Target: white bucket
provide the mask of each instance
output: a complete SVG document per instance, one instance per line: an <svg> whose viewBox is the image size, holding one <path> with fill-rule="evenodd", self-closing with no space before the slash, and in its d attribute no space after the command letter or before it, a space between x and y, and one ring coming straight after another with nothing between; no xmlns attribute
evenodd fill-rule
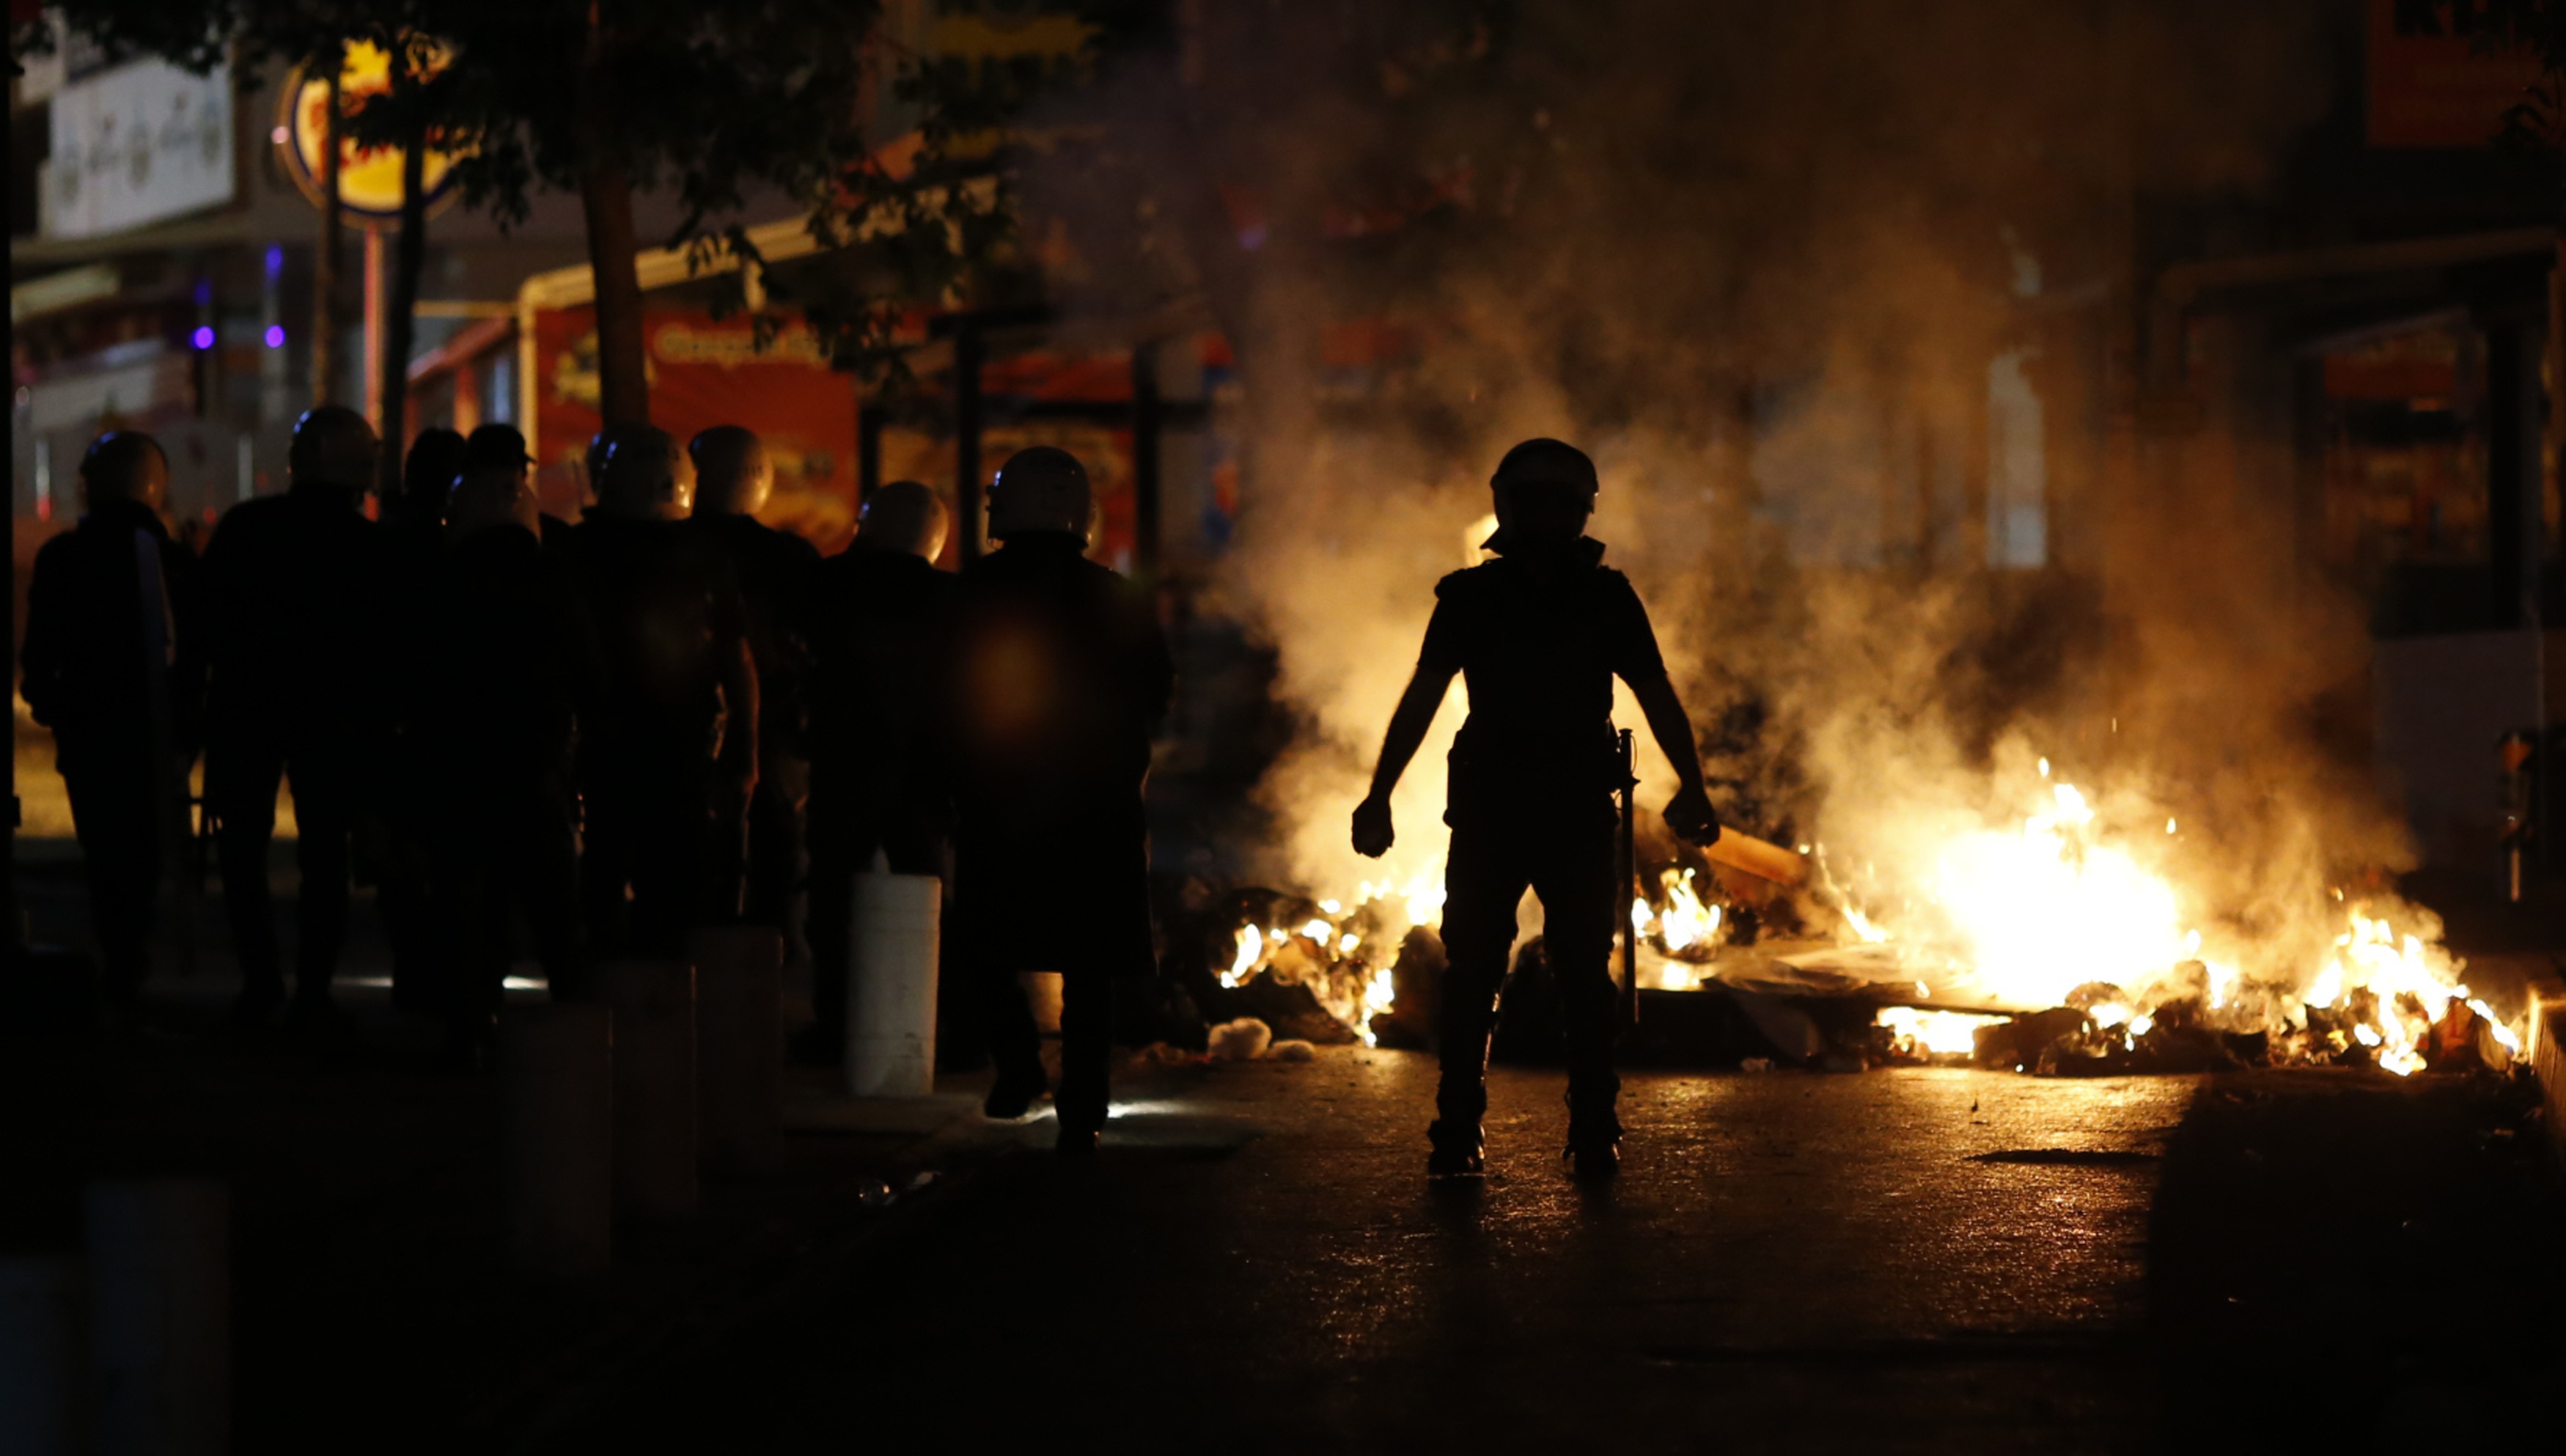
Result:
<svg viewBox="0 0 2566 1456"><path fill-rule="evenodd" d="M935 876L865 873L856 876L847 1004L846 1067L850 1091L860 1096L923 1096L932 1092L942 886Z"/></svg>

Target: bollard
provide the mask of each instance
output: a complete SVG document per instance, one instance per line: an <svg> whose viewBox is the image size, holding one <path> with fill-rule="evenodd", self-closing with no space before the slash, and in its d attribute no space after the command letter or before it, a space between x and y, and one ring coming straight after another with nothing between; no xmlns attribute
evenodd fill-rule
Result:
<svg viewBox="0 0 2566 1456"><path fill-rule="evenodd" d="M770 1171L782 1165L780 1055L783 939L770 927L732 926L702 929L693 938L692 951L696 966L697 1064L702 1168L715 1175Z"/></svg>
<svg viewBox="0 0 2566 1456"><path fill-rule="evenodd" d="M857 875L849 991L846 1065L850 1090L859 1096L921 1096L932 1092L941 885L934 876L866 873Z"/></svg>
<svg viewBox="0 0 2566 1456"><path fill-rule="evenodd" d="M79 1262L70 1256L0 1257L0 1449L35 1456L73 1456L77 1450Z"/></svg>
<svg viewBox="0 0 2566 1456"><path fill-rule="evenodd" d="M600 996L616 1013L614 1178L619 1215L652 1223L690 1218L699 1206L695 1024L695 969L685 961L623 961L601 963L594 974Z"/></svg>
<svg viewBox="0 0 2566 1456"><path fill-rule="evenodd" d="M603 1005L555 1003L509 1009L502 1024L501 1051L505 1103L506 1200L509 1248L513 1261L524 1271L553 1278L602 1273L611 1264L613 1239L615 1102L614 1015Z"/></svg>
<svg viewBox="0 0 2566 1456"><path fill-rule="evenodd" d="M214 1456L230 1446L229 1279L227 1198L220 1184L201 1180L166 1179L104 1182L90 1185L85 1196L85 1239L88 1273L88 1418L91 1448L105 1456Z"/></svg>

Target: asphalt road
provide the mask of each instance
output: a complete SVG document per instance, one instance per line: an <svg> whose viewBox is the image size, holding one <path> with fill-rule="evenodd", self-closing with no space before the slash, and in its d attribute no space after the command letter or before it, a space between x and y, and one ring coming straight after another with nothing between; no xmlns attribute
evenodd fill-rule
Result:
<svg viewBox="0 0 2566 1456"><path fill-rule="evenodd" d="M1626 1099L1628 1170L1616 1185L1584 1188L1562 1172L1557 1078L1501 1071L1492 1095L1490 1176L1483 1185L1426 1183L1420 1174L1431 1066L1415 1055L1346 1050L1309 1065L1223 1067L1178 1095L1127 1105L1093 1166L1027 1153L984 1174L890 1255L625 1385L559 1447L850 1452L915 1430L971 1450L1104 1442L1117 1451L1506 1450L2133 1450L2154 1445L2158 1413L2147 1345L2147 1242L2164 1149L2195 1096L2195 1080L2066 1082L1960 1072L1635 1078Z"/></svg>

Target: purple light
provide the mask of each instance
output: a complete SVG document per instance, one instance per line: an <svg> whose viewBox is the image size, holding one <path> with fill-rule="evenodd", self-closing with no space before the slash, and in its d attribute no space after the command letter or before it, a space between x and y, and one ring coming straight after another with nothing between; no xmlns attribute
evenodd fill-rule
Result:
<svg viewBox="0 0 2566 1456"><path fill-rule="evenodd" d="M271 349L282 349L286 341L286 333L282 325L269 325L264 336L266 346Z"/></svg>
<svg viewBox="0 0 2566 1456"><path fill-rule="evenodd" d="M216 336L215 330L210 326L199 326L193 331L192 340L194 348L199 351L207 351L214 347Z"/></svg>
<svg viewBox="0 0 2566 1456"><path fill-rule="evenodd" d="M284 268L284 255L281 245L271 244L265 254L265 275L271 282L280 278Z"/></svg>

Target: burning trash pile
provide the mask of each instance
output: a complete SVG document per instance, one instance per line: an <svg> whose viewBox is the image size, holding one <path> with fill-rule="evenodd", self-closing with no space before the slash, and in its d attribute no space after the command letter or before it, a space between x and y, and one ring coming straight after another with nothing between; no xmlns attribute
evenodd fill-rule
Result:
<svg viewBox="0 0 2566 1456"><path fill-rule="evenodd" d="M2176 878L2182 836L2179 819L2150 820L2143 845L2122 816L2109 820L2043 759L2017 819L1937 828L1896 865L1874 856L1843 876L1823 844L1785 849L1732 832L1709 851L1644 871L1629 913L1638 944L1638 1058L1675 1065L1778 1065L1843 1070L1902 1065L1967 1065L2059 1076L2205 1072L2244 1066L2368 1066L2403 1078L2428 1070L2506 1069L2522 1054L2521 1030L2466 984L2463 965L2438 946L2437 918L2390 895L2338 888L2285 928L2206 918L2192 925ZM1398 883L1364 883L1344 899L1240 889L1207 910L1195 1000L1216 1020L1254 1015L1282 1038L1423 1049L1430 1045L1441 874L1434 864ZM1539 938L1520 948L1495 1052L1500 1060L1544 1061L1557 1035Z"/></svg>
<svg viewBox="0 0 2566 1456"><path fill-rule="evenodd" d="M1443 901L1439 864L1402 885L1363 883L1350 899L1318 898L1260 888L1234 890L1192 920L1203 947L1188 995L1215 1024L1253 1017L1270 1028L1274 1037L1317 1044L1423 1047L1423 1027L1396 1012L1432 1004L1431 979L1441 965L1440 944L1430 926Z"/></svg>
<svg viewBox="0 0 2566 1456"><path fill-rule="evenodd" d="M1777 1050L1800 1060L1859 1058L1864 1065L1970 1064L2050 1075L2202 1072L2247 1065L2362 1065L2404 1077L2429 1069L2507 1068L2521 1053L2520 1032L2463 981L2464 966L2438 945L2438 919L2389 895L2331 890L2331 944L2312 947L2306 924L2256 931L2234 923L2189 924L2173 871L2181 831L2178 818L2149 822L2146 846L2039 759L2031 806L2014 824L1956 829L1925 844L1897 874L1871 862L1843 883L1821 845L1802 846L1816 888L1791 906L1806 924L1831 926L1834 934L1701 951L1702 910L1671 871L1661 876L1664 898L1633 913L1664 955L1708 972L1693 984L1779 998L1805 1018L1812 1003L1849 1000L1876 1008L1857 1029L1838 1011ZM1683 973L1662 960L1656 986Z"/></svg>

